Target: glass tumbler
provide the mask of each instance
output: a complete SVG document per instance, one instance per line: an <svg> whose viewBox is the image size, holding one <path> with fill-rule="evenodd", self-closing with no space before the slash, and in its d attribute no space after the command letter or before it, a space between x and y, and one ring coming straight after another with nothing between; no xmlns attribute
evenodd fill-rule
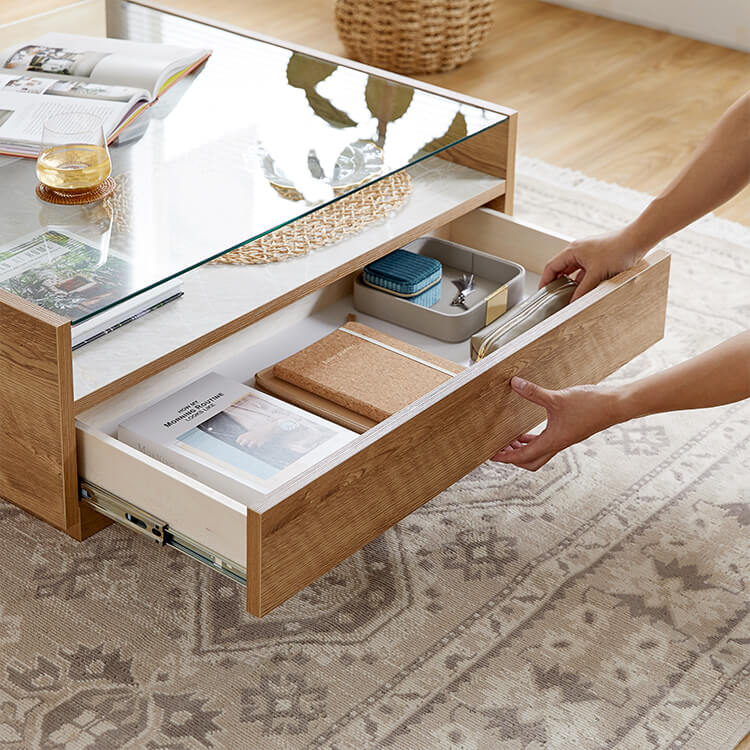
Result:
<svg viewBox="0 0 750 750"><path fill-rule="evenodd" d="M79 112L54 115L44 122L41 144L36 170L39 181L53 191L66 195L86 193L93 190L109 177L111 170L111 162L101 119L91 114Z"/></svg>

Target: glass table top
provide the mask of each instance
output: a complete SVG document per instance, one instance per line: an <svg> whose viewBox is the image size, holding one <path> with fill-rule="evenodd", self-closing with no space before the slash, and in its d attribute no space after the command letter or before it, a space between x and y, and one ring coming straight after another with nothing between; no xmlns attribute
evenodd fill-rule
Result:
<svg viewBox="0 0 750 750"><path fill-rule="evenodd" d="M48 306L77 323L136 294L182 274L325 205L504 121L505 115L426 92L258 40L128 2L107 3L109 35L144 42L155 42L213 50L207 62L164 94L162 98L128 127L110 148L114 175L120 184L117 212L108 211L101 202L82 206L57 206L42 202L33 193L37 182L34 159L0 157L0 286L16 294L33 287L49 302ZM38 262L24 268L22 277L2 266L9 248L44 235ZM78 252L61 256L56 242L60 236L73 238Z"/></svg>

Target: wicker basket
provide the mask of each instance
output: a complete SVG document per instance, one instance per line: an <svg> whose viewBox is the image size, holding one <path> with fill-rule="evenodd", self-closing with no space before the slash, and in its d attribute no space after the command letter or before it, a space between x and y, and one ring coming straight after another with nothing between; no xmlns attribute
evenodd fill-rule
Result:
<svg viewBox="0 0 750 750"><path fill-rule="evenodd" d="M442 72L454 69L468 60L485 40L491 25L493 0L337 0L335 12L338 33L350 57L375 66L406 74Z"/></svg>

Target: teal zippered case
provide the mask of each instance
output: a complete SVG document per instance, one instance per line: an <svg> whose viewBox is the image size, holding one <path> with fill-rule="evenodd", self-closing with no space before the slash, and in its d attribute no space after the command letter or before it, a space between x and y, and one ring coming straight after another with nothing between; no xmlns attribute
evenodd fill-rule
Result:
<svg viewBox="0 0 750 750"><path fill-rule="evenodd" d="M442 264L436 259L404 250L398 249L366 266L363 270L362 281L367 285L393 295L401 297L421 306L429 307L440 301L441 295Z"/></svg>

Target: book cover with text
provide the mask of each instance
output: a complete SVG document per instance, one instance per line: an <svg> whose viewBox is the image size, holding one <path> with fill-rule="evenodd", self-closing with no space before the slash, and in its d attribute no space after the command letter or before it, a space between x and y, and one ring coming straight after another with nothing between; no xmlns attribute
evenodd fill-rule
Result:
<svg viewBox="0 0 750 750"><path fill-rule="evenodd" d="M238 500L251 504L254 497L266 494L350 441L357 434L259 391L215 373L210 373L125 420L119 427L118 436L124 442Z"/></svg>

